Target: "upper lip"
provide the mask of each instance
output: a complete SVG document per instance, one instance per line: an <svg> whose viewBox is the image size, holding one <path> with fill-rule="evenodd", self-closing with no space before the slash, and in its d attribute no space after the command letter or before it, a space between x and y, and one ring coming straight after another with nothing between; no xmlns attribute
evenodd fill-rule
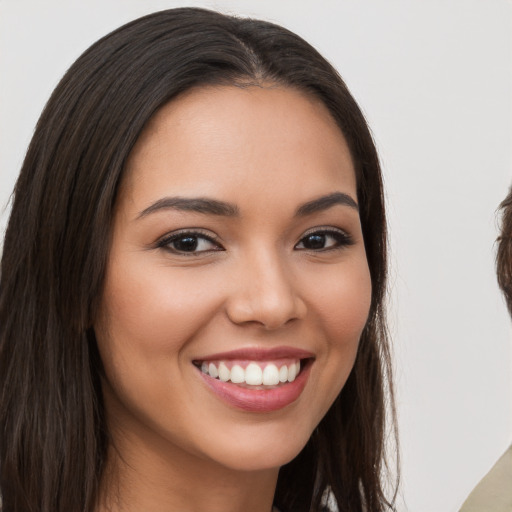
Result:
<svg viewBox="0 0 512 512"><path fill-rule="evenodd" d="M280 347L266 348L257 347L251 348L242 348L231 351L221 352L207 355L203 357L195 358L196 361L223 360L243 360L262 361L280 359L300 359L313 358L314 354L306 350L285 346L278 346Z"/></svg>

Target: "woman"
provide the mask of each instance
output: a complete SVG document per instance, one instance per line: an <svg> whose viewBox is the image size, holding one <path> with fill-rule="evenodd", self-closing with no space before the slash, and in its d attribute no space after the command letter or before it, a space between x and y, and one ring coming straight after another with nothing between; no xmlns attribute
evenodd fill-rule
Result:
<svg viewBox="0 0 512 512"><path fill-rule="evenodd" d="M342 510L385 510L393 506L383 491L386 392L392 398L389 356L383 308L386 271L386 231L381 177L377 154L363 116L338 74L311 46L285 29L265 22L227 17L211 11L185 8L160 12L134 21L106 36L82 55L59 83L40 118L15 189L13 207L4 245L0 299L1 487L4 511L68 511L191 510L298 511L321 510L327 500Z"/></svg>

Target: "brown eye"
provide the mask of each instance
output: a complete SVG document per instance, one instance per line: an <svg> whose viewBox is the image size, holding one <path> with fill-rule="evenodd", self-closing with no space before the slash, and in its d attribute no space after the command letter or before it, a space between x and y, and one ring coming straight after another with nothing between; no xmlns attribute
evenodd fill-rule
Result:
<svg viewBox="0 0 512 512"><path fill-rule="evenodd" d="M325 248L326 240L326 234L312 234L302 239L302 244L305 249L311 249L316 250Z"/></svg>
<svg viewBox="0 0 512 512"><path fill-rule="evenodd" d="M310 233L303 237L295 247L295 249L303 250L318 251L340 248L353 244L353 242L350 236L341 230L318 230Z"/></svg>
<svg viewBox="0 0 512 512"><path fill-rule="evenodd" d="M186 252L192 252L196 251L199 244L198 237L192 236L185 236L172 241L173 248L179 251Z"/></svg>
<svg viewBox="0 0 512 512"><path fill-rule="evenodd" d="M158 243L158 247L177 254L187 254L191 255L222 250L224 249L214 240L211 237L201 233L191 232L173 233L164 238Z"/></svg>

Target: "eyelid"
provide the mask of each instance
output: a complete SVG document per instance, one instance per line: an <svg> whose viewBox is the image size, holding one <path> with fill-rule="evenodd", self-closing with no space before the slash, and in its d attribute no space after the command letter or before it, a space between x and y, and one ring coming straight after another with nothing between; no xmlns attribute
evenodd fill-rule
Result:
<svg viewBox="0 0 512 512"><path fill-rule="evenodd" d="M340 228L332 226L316 226L305 231L300 237L300 239L301 239L308 236L312 234L321 233L329 234L330 233L339 233L344 235L348 237L350 236L346 231Z"/></svg>
<svg viewBox="0 0 512 512"><path fill-rule="evenodd" d="M298 243L305 238L311 235L316 234L337 234L341 235L347 239L352 241L352 236L345 230L337 227L331 226L316 226L318 227L311 228L304 232L300 237Z"/></svg>

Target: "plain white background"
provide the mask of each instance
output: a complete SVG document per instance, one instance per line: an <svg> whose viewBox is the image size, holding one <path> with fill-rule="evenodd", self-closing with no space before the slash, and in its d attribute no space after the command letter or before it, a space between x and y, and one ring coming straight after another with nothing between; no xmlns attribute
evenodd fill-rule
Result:
<svg viewBox="0 0 512 512"><path fill-rule="evenodd" d="M367 116L381 154L386 180L391 245L390 320L395 349L397 393L402 449L402 484L399 510L421 512L456 511L470 490L512 441L512 339L509 319L494 278L494 242L497 232L495 211L512 181L512 3L505 0L429 0L371 0L281 0L197 1L145 0L44 0L0 0L0 208L0 229L3 233L8 214L8 199L40 111L60 77L81 52L101 36L125 22L149 12L182 5L208 6L226 12L265 18L287 26L312 43L338 68Z"/></svg>

